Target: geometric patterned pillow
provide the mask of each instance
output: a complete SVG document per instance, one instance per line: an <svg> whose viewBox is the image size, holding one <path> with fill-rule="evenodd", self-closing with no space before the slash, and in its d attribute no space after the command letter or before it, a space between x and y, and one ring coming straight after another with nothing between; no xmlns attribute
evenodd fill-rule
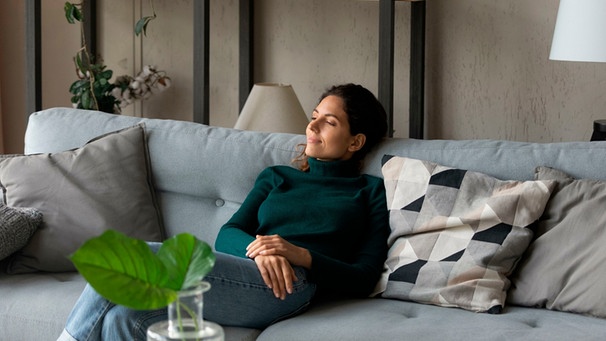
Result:
<svg viewBox="0 0 606 341"><path fill-rule="evenodd" d="M478 312L501 313L510 283L507 278L531 241L533 233L528 227L540 217L555 185L555 181L503 181L481 173L451 168L425 161L387 155L383 159L382 169L390 218L391 233L388 242L390 246L385 270L376 290L382 292L381 297L407 300L447 307L457 307Z"/></svg>

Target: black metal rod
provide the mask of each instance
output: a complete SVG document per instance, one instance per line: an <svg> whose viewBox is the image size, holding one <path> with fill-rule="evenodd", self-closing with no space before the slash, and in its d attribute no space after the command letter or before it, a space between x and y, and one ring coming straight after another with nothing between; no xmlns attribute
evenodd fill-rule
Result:
<svg viewBox="0 0 606 341"><path fill-rule="evenodd" d="M424 110L425 56L425 39L426 1L416 1L411 3L411 27L410 50L410 76L409 133L409 138L424 139Z"/></svg>
<svg viewBox="0 0 606 341"><path fill-rule="evenodd" d="M254 0L240 0L239 5L239 111L241 111L254 84Z"/></svg>
<svg viewBox="0 0 606 341"><path fill-rule="evenodd" d="M193 81L193 121L198 123L209 124L210 120L209 107L209 14L209 0L198 0L194 2L194 32Z"/></svg>
<svg viewBox="0 0 606 341"><path fill-rule="evenodd" d="M388 136L392 137L394 132L393 123L393 112L394 74L393 75L394 66L394 0L380 0L379 5L379 33L378 76L378 98L386 110L388 117Z"/></svg>
<svg viewBox="0 0 606 341"><path fill-rule="evenodd" d="M26 0L25 20L26 54L26 77L25 81L26 87L26 121L30 114L42 109L41 70L41 0Z"/></svg>
<svg viewBox="0 0 606 341"><path fill-rule="evenodd" d="M89 53L94 58L94 62L98 62L97 43L97 5L97 0L85 0L82 2L83 18L83 23L84 39L86 42Z"/></svg>

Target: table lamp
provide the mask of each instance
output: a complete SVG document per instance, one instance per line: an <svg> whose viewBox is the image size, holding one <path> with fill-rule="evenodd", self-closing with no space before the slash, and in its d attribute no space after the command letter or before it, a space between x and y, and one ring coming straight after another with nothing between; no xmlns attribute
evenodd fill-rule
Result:
<svg viewBox="0 0 606 341"><path fill-rule="evenodd" d="M606 62L606 0L560 0L550 55L550 60L592 62ZM606 120L595 120L591 141L600 140L606 140Z"/></svg>
<svg viewBox="0 0 606 341"><path fill-rule="evenodd" d="M254 85L244 105L234 128L238 129L268 132L276 132L300 134L304 134L307 125L309 121L291 85L278 83L259 83Z"/></svg>

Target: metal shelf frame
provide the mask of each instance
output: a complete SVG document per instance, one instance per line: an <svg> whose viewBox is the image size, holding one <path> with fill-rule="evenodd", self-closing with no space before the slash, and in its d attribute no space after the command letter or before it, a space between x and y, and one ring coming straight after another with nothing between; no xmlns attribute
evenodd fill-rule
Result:
<svg viewBox="0 0 606 341"><path fill-rule="evenodd" d="M409 138L422 139L424 130L424 83L425 61L425 31L426 1L411 1L410 48ZM193 18L194 40L193 75L194 73L193 96L194 122L209 124L209 54L209 0L198 0L194 2ZM395 0L379 0L379 38L378 97L388 113L389 137L393 136L394 62L394 22ZM26 102L27 115L42 109L41 72L41 0L26 0ZM239 108L242 108L254 83L254 0L239 0ZM85 39L92 54L96 55L97 40L96 7L96 0L83 0L84 28Z"/></svg>

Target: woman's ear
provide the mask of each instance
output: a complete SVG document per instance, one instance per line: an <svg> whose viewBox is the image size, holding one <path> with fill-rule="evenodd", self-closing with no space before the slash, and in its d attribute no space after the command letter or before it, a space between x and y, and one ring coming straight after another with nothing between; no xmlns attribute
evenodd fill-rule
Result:
<svg viewBox="0 0 606 341"><path fill-rule="evenodd" d="M364 145L366 141L366 137L365 135L360 133L354 136L352 142L349 147L348 150L352 152L356 152L360 150Z"/></svg>

